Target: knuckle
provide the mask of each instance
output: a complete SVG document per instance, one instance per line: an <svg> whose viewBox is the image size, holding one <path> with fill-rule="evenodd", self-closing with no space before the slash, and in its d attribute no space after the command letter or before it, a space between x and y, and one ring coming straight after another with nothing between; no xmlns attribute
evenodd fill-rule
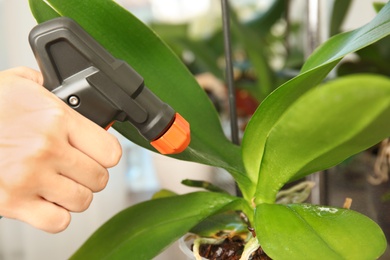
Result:
<svg viewBox="0 0 390 260"><path fill-rule="evenodd" d="M37 175L41 172L38 172L35 166L28 162L23 162L18 165L16 165L11 169L9 173L3 175L6 179L7 185L1 188L3 192L2 193L0 199L2 205L6 205L8 209L18 208L23 201L35 191L38 185L39 181L34 181L37 179Z"/></svg>
<svg viewBox="0 0 390 260"><path fill-rule="evenodd" d="M102 190L107 186L109 179L109 175L107 170L104 170L104 172L100 173L97 181L97 186L95 190L93 191L98 192Z"/></svg>
<svg viewBox="0 0 390 260"><path fill-rule="evenodd" d="M50 114L52 121L52 123L57 124L62 122L65 121L68 116L68 111L66 110L66 106L65 106L61 103L59 103L60 101L61 100L53 99L52 107L50 111L51 114Z"/></svg>
<svg viewBox="0 0 390 260"><path fill-rule="evenodd" d="M26 214L24 211L22 216L16 218L28 223L36 228L52 234L58 233L64 231L69 225L71 221L71 216L69 212L65 209L60 207L55 207L57 208L45 212L46 214L39 213L35 212L32 216L31 218L26 219Z"/></svg>
<svg viewBox="0 0 390 260"><path fill-rule="evenodd" d="M109 149L107 158L107 162L106 166L108 167L112 167L118 164L122 156L122 149L120 144L117 138L113 136L112 135L113 140L111 143L111 149Z"/></svg>
<svg viewBox="0 0 390 260"><path fill-rule="evenodd" d="M62 206L65 209L71 212L82 212L86 210L90 205L92 201L93 197L92 191L89 189L79 184L75 184L68 188L69 192L68 194L63 196L59 202L58 204Z"/></svg>
<svg viewBox="0 0 390 260"><path fill-rule="evenodd" d="M2 213L4 216L4 213L6 217L10 217L11 216L17 212L21 199L18 195L19 195L17 191L14 190L16 189L11 189L2 195L1 202ZM6 212L3 211L6 210Z"/></svg>
<svg viewBox="0 0 390 260"><path fill-rule="evenodd" d="M65 158L65 150L59 148L63 147L63 142L66 141L61 139L56 135L59 133L46 133L39 136L31 140L29 147L30 147L30 155L26 158L30 158L30 163L38 162L36 163L45 162L51 159L56 158Z"/></svg>
<svg viewBox="0 0 390 260"><path fill-rule="evenodd" d="M10 70L15 72L21 74L23 74L24 75L29 73L31 69L25 66L20 66L16 67Z"/></svg>
<svg viewBox="0 0 390 260"><path fill-rule="evenodd" d="M93 195L92 192L89 192L87 197L85 199L83 204L81 208L81 211L84 211L89 208L90 205L93 199Z"/></svg>
<svg viewBox="0 0 390 260"><path fill-rule="evenodd" d="M56 149L59 147L55 138L49 135L46 136L41 138L36 138L31 146L33 148L31 156L32 162L42 162L47 161L51 158L56 157L61 151L61 149Z"/></svg>
<svg viewBox="0 0 390 260"><path fill-rule="evenodd" d="M45 133L53 133L57 130L62 127L69 117L69 108L58 98L54 94L49 92L44 96L44 100L42 100L40 116L39 123L43 125Z"/></svg>
<svg viewBox="0 0 390 260"><path fill-rule="evenodd" d="M82 212L89 208L89 207L91 203L93 198L93 192L85 188L85 192L82 192L83 194L79 196L79 201L74 210L76 212Z"/></svg>

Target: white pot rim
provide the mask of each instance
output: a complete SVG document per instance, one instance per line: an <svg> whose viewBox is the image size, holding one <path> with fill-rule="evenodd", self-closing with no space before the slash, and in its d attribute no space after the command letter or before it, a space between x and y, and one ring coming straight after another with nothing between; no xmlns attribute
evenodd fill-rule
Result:
<svg viewBox="0 0 390 260"><path fill-rule="evenodd" d="M186 234L179 239L179 247L186 257L190 260L196 260L192 250L191 249L191 245L193 244L195 237L195 235L191 234ZM207 259L202 257L202 260L207 260Z"/></svg>

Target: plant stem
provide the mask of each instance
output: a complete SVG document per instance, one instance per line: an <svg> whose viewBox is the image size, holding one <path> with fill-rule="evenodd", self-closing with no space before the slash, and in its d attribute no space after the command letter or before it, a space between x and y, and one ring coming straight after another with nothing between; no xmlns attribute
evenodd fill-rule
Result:
<svg viewBox="0 0 390 260"><path fill-rule="evenodd" d="M231 43L230 28L230 20L228 0L221 0L222 12L223 27L224 41L224 46L226 65L226 80L228 88L229 100L230 115L231 137L233 144L240 145L236 106L236 97L234 85L233 68L233 63ZM239 188L237 184L235 186L237 196L241 196L242 198L242 193Z"/></svg>
<svg viewBox="0 0 390 260"><path fill-rule="evenodd" d="M241 256L240 260L247 260L251 257L252 253L259 249L260 245L257 239L258 238L252 237L246 244L244 248L244 250Z"/></svg>
<svg viewBox="0 0 390 260"><path fill-rule="evenodd" d="M224 44L226 67L226 80L228 88L229 100L230 114L231 136L233 143L238 145L240 144L239 137L238 124L236 108L236 98L234 85L233 68L233 62L231 45L230 26L230 20L228 0L221 0L222 8L223 31L224 33Z"/></svg>

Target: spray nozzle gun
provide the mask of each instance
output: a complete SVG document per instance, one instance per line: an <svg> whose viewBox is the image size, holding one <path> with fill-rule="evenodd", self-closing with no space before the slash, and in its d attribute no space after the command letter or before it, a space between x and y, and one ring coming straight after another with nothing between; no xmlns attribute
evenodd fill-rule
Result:
<svg viewBox="0 0 390 260"><path fill-rule="evenodd" d="M74 21L68 18L60 17L46 22L36 26L30 33L30 44L44 77L44 86L77 111L86 117L103 127L109 128L114 121L129 121L161 154L173 154L183 152L190 143L190 131L188 122L167 104L163 102L145 86L143 78L126 62L116 59L108 52Z"/></svg>

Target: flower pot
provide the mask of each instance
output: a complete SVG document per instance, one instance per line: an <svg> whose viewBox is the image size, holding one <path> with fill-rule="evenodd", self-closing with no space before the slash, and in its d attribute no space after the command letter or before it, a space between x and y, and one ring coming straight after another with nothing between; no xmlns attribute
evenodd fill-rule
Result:
<svg viewBox="0 0 390 260"><path fill-rule="evenodd" d="M194 255L192 249L191 251L191 247L194 241L194 236L190 234L187 234L179 239L179 247L188 260L197 260ZM201 259L204 260L208 260L202 257Z"/></svg>

